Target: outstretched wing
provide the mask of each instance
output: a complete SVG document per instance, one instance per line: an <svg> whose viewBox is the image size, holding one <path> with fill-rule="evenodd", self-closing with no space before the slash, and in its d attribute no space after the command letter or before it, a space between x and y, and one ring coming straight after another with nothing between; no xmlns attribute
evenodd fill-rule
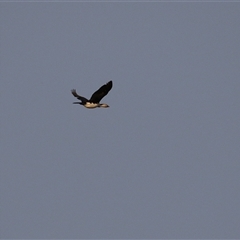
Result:
<svg viewBox="0 0 240 240"><path fill-rule="evenodd" d="M95 92L94 92L89 101L91 102L98 103L99 103L104 96L106 96L111 89L112 87L112 81L109 81L109 82L102 86Z"/></svg>
<svg viewBox="0 0 240 240"><path fill-rule="evenodd" d="M77 94L76 89L72 89L71 91L74 97L75 97L85 103L86 102L89 100Z"/></svg>

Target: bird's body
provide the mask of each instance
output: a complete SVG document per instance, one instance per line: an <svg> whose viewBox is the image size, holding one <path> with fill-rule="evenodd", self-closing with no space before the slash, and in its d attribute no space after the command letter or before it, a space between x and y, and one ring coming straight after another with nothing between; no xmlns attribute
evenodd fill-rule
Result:
<svg viewBox="0 0 240 240"><path fill-rule="evenodd" d="M78 104L82 105L86 108L91 109L99 107L101 107L105 108L110 107L106 104L95 103L89 102L84 103L80 102L75 102L72 104Z"/></svg>
<svg viewBox="0 0 240 240"><path fill-rule="evenodd" d="M95 92L94 92L89 100L77 94L76 89L72 89L71 91L74 97L82 101L80 102L74 102L74 104L78 104L82 105L87 108L90 109L96 108L99 107L105 108L109 107L108 105L104 103L100 103L101 99L108 94L112 87L112 81L109 81L109 82L102 86Z"/></svg>

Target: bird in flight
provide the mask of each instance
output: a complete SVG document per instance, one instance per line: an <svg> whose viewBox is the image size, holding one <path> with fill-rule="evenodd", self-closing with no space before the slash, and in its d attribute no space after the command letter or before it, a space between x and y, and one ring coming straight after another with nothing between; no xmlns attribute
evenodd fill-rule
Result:
<svg viewBox="0 0 240 240"><path fill-rule="evenodd" d="M78 104L82 105L87 108L90 109L96 108L98 107L107 108L110 106L104 103L100 103L101 99L108 94L108 93L111 89L113 84L112 85L112 81L109 81L109 82L102 86L95 92L94 92L89 100L84 97L81 96L77 94L76 89L72 89L71 91L74 97L82 101L80 102L73 102L73 104Z"/></svg>

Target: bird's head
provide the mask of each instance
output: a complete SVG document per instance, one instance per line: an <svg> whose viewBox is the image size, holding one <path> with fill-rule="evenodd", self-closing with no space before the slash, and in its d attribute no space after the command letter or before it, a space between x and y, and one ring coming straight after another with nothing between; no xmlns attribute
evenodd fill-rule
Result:
<svg viewBox="0 0 240 240"><path fill-rule="evenodd" d="M106 108L108 108L110 106L104 103L101 104L99 104L99 107Z"/></svg>

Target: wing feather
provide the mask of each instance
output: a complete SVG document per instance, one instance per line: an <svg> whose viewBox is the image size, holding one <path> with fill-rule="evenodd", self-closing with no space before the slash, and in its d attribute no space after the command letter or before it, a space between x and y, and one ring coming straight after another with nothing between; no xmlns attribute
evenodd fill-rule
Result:
<svg viewBox="0 0 240 240"><path fill-rule="evenodd" d="M83 102L87 102L89 100L77 94L76 89L72 89L71 92L73 95L75 97Z"/></svg>
<svg viewBox="0 0 240 240"><path fill-rule="evenodd" d="M91 102L98 103L99 103L104 96L106 96L111 89L113 84L112 85L112 81L109 81L109 82L102 86L95 92L92 95L89 101Z"/></svg>

